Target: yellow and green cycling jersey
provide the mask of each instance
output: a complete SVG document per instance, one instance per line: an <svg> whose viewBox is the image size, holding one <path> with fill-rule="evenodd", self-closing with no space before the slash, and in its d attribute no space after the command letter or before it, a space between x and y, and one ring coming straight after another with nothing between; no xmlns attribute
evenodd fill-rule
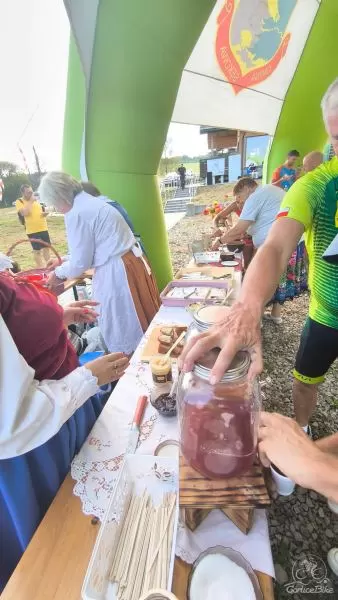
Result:
<svg viewBox="0 0 338 600"><path fill-rule="evenodd" d="M338 232L338 157L334 158L298 180L287 193L283 199L278 217L291 218L303 224L305 229L305 241L309 259L309 286L311 293L309 315L312 319L324 325L338 329L338 265L330 264L323 259L324 253Z"/></svg>

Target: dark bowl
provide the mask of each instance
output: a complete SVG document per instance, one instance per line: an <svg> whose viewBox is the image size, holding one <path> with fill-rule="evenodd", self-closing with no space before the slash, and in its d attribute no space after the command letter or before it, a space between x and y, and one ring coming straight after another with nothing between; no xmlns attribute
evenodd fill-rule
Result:
<svg viewBox="0 0 338 600"><path fill-rule="evenodd" d="M225 261L233 261L235 257L234 253L232 252L221 252L220 255L220 259L222 262Z"/></svg>
<svg viewBox="0 0 338 600"><path fill-rule="evenodd" d="M161 394L156 398L151 398L151 403L154 408L164 417L172 417L176 416L177 412L176 401L176 393L171 396L168 392Z"/></svg>

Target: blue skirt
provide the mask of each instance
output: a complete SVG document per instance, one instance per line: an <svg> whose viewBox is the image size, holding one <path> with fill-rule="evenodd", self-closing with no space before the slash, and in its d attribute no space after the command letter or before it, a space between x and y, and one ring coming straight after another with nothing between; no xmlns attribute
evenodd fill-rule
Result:
<svg viewBox="0 0 338 600"><path fill-rule="evenodd" d="M100 392L88 400L62 427L55 436L39 447L23 455L5 460L0 460L0 592L2 591L12 573L70 469L71 461L78 452L89 434L107 399L109 394Z"/></svg>

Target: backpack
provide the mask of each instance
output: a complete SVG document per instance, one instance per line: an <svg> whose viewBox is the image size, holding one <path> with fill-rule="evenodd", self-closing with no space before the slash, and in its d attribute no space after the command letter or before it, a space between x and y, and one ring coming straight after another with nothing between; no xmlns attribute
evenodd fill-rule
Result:
<svg viewBox="0 0 338 600"><path fill-rule="evenodd" d="M17 212L18 218L22 226L25 226L25 217L18 212L18 214ZM24 204L22 200L20 199L19 198L19 203L20 201L22 205Z"/></svg>

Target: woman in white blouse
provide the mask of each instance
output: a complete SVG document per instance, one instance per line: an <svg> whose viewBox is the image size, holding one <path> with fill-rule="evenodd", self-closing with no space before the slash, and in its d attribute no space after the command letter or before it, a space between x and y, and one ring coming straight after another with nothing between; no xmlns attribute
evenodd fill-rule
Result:
<svg viewBox="0 0 338 600"><path fill-rule="evenodd" d="M135 350L144 333L160 307L160 300L156 284L147 261L129 226L117 210L108 204L103 197L95 197L83 191L81 183L65 173L51 172L44 177L39 188L40 198L45 204L54 206L64 214L69 248L69 260L56 268L49 281L52 287L58 285L61 280L77 277L90 268L95 268L93 280L93 294L100 304L99 326L107 347L111 352L122 351L128 356Z"/></svg>
<svg viewBox="0 0 338 600"><path fill-rule="evenodd" d="M27 363L18 350L1 315L0 316L0 466L1 460L22 455L40 446L57 434L66 421L92 396L99 392L99 386L103 386L121 377L127 365L127 359L111 354L87 363L59 380L46 379L40 382L35 379L35 372ZM7 397L11 397L11 402L4 401Z"/></svg>
<svg viewBox="0 0 338 600"><path fill-rule="evenodd" d="M0 272L0 557L0 592L7 581L69 470L73 457L80 449L101 411L106 397L98 387L119 379L128 365L128 359L121 353L105 356L82 367L78 366L78 358L68 338L66 326L75 320L88 321L97 315L92 309L94 302L88 308L80 302L64 309L58 304L54 295L40 287L12 277L8 272Z"/></svg>

